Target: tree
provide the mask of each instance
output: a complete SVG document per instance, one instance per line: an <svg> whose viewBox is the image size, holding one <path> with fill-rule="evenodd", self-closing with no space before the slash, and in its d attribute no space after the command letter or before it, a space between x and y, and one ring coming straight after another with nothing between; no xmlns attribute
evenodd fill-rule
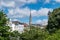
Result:
<svg viewBox="0 0 60 40"><path fill-rule="evenodd" d="M56 8L58 9L54 9L53 12L50 12L48 22L47 29L50 33L54 33L57 29L60 29L60 8Z"/></svg>
<svg viewBox="0 0 60 40"><path fill-rule="evenodd" d="M7 19L6 13L5 15L3 11L0 11L0 34L1 38L4 38L4 40L7 40L9 36L9 31L10 27L8 26L7 25L8 17Z"/></svg>
<svg viewBox="0 0 60 40"><path fill-rule="evenodd" d="M54 34L53 32L53 34L48 36L46 39L47 40L60 40L60 29L58 30L56 30Z"/></svg>
<svg viewBox="0 0 60 40"><path fill-rule="evenodd" d="M25 32L21 34L21 39L24 40L45 40L48 36L48 32L40 30L40 28L34 27L30 27L32 28L28 31L25 31Z"/></svg>
<svg viewBox="0 0 60 40"><path fill-rule="evenodd" d="M10 40L19 40L20 38L20 33L18 31L14 31L10 33Z"/></svg>

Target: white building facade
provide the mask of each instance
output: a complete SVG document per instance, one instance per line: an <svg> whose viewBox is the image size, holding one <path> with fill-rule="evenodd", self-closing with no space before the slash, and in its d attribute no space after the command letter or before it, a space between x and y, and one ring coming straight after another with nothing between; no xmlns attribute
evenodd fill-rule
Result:
<svg viewBox="0 0 60 40"><path fill-rule="evenodd" d="M24 32L24 25L18 24L20 23L16 24L11 21L10 21L8 25L9 26L11 27L11 31L15 31L15 30L21 33Z"/></svg>

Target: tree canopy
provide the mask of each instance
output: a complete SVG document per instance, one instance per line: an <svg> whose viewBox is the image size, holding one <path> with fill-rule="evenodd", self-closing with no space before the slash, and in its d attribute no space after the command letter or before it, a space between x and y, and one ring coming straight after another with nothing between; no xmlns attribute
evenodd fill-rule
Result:
<svg viewBox="0 0 60 40"><path fill-rule="evenodd" d="M50 32L55 32L55 30L60 29L60 8L56 8L58 9L54 9L53 12L50 12L48 22L47 30Z"/></svg>
<svg viewBox="0 0 60 40"><path fill-rule="evenodd" d="M11 27L7 26L7 19L8 21L6 14L5 15L3 11L0 11L0 38L3 38L0 40L2 40L2 39L6 40L7 37L8 39L9 33L10 32L8 32L10 28ZM4 39L4 38L5 38L6 39Z"/></svg>

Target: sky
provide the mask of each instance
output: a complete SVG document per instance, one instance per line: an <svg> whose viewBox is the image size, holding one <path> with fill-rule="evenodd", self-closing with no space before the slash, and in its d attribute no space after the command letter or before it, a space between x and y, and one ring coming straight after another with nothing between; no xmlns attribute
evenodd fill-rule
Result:
<svg viewBox="0 0 60 40"><path fill-rule="evenodd" d="M9 18L13 21L18 21L26 23L29 23L29 19L30 11L31 9L32 19L32 23L35 24L47 25L48 23L48 12L51 11L52 13L53 9L58 8L60 7L60 0L0 0L0 10L3 10L4 12L8 17Z"/></svg>

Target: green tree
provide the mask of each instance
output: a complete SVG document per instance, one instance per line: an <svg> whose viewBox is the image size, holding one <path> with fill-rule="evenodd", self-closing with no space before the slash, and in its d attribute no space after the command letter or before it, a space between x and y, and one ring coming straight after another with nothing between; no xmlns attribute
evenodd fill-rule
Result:
<svg viewBox="0 0 60 40"><path fill-rule="evenodd" d="M9 31L10 27L8 26L7 25L8 17L7 19L6 13L5 15L3 11L0 11L0 34L1 38L4 38L4 40L7 40L9 36Z"/></svg>
<svg viewBox="0 0 60 40"><path fill-rule="evenodd" d="M53 12L50 12L49 16L47 29L50 33L54 33L57 29L60 29L60 8L56 8L58 9L54 9Z"/></svg>
<svg viewBox="0 0 60 40"><path fill-rule="evenodd" d="M58 30L56 30L54 34L53 32L53 34L48 36L46 39L47 40L60 40L60 29Z"/></svg>
<svg viewBox="0 0 60 40"><path fill-rule="evenodd" d="M48 32L40 30L40 28L35 27L37 28L33 27L30 27L32 28L28 31L25 31L25 32L21 34L21 39L24 40L45 40L48 36Z"/></svg>
<svg viewBox="0 0 60 40"><path fill-rule="evenodd" d="M20 33L18 31L14 31L10 33L10 40L16 40L20 39Z"/></svg>

